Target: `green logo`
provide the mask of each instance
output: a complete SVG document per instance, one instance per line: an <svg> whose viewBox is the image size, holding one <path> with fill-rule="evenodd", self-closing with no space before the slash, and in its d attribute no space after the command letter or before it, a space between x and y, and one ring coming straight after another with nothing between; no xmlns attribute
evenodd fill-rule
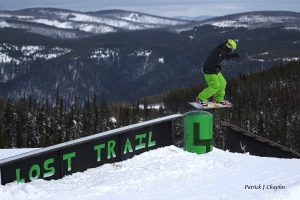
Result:
<svg viewBox="0 0 300 200"><path fill-rule="evenodd" d="M210 146L212 143L212 138L210 139L202 139L201 141L200 136L200 124L198 123L194 123L194 132L193 136L194 136L193 140L194 144L192 145L197 146L206 146L206 152L209 152L210 150Z"/></svg>
<svg viewBox="0 0 300 200"><path fill-rule="evenodd" d="M116 141L112 140L111 140L107 143L107 159L110 159L116 157L116 154L114 149L116 145ZM101 161L101 150L106 147L106 145L104 144L99 144L101 145L94 146L94 150L98 151L97 152L97 162Z"/></svg>
<svg viewBox="0 0 300 200"><path fill-rule="evenodd" d="M68 168L67 166L68 171L71 171L72 169L72 164L71 159L74 157L76 157L76 152L74 152L67 154L63 155L63 160L67 160L68 164Z"/></svg>
<svg viewBox="0 0 300 200"><path fill-rule="evenodd" d="M45 160L43 164L43 168L45 172L43 174L43 178L46 178L54 175L55 173L55 167L54 167L50 165L54 163L54 158L50 158L50 159ZM33 164L35 165L32 165L28 173L28 179L32 181L37 179L40 178L41 174L41 169L39 165L37 164ZM16 170L16 181L19 183L23 183L25 182L25 178L21 178L21 169L19 168L17 169Z"/></svg>
<svg viewBox="0 0 300 200"><path fill-rule="evenodd" d="M47 178L52 176L61 169L55 169L54 164L55 160L54 158L50 158L46 160L41 165L37 164L32 165L27 173L22 171L20 167L15 170L16 180L18 183L22 183L29 179L31 181L41 178ZM132 146L132 142L128 137L123 150L123 154L131 153L135 151L135 150L139 150L148 147L156 146L156 142L152 138L153 135L151 131L149 133L139 134L134 136L136 146ZM116 153L115 149L118 141L113 140L109 140L107 143L94 146L94 150L96 151L97 155L97 162L99 162L103 159L101 155L102 150L106 148L107 156L106 154L106 159L111 159L116 157ZM62 161L66 161L67 167L67 171L72 171L72 162L76 157L76 152L73 152L62 155Z"/></svg>

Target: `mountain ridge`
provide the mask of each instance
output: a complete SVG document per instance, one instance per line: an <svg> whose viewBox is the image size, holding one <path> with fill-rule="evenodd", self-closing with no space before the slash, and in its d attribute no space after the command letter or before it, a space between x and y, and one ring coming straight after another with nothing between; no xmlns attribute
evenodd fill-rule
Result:
<svg viewBox="0 0 300 200"><path fill-rule="evenodd" d="M49 8L28 8L23 10L11 11L0 11L0 28L9 27L23 29L27 31L43 35L57 39L79 39L93 36L101 34L112 33L122 31L134 31L139 30L162 29L179 32L185 30L191 30L195 26L201 26L209 24L214 26L239 27L256 28L280 26L300 30L300 13L287 11L257 11L233 14L215 17L207 16L210 19L201 19L199 22L196 18L186 20L152 15L134 11L118 10L106 10L91 12L82 12L63 9Z"/></svg>
<svg viewBox="0 0 300 200"><path fill-rule="evenodd" d="M183 16L178 16L172 17L172 18L184 20L193 21L201 21L212 18L217 17L215 16L206 15L202 15L200 16L193 17Z"/></svg>
<svg viewBox="0 0 300 200"><path fill-rule="evenodd" d="M219 27L244 27L250 29L260 28L279 27L283 27L286 29L291 29L300 30L300 12L282 11L254 11L252 12L238 13L206 19L201 21L195 22L192 24L183 25L178 28L172 28L176 31L179 32L193 29L193 27L198 26L211 25Z"/></svg>
<svg viewBox="0 0 300 200"><path fill-rule="evenodd" d="M51 35L47 34L47 31L58 32L53 38L66 39L68 38L73 39L78 39L95 35L107 33L111 33L121 31L146 30L149 29L160 29L168 27L191 23L187 21L151 15L138 12L125 11L121 10L112 10L92 12L81 12L63 9L47 8L30 8L16 11L0 11L0 27L5 27L20 28L35 33L45 35L51 37ZM65 34L75 32L74 34L67 37L57 37L65 32ZM44 25L45 32L36 30L40 25ZM46 24L49 27L45 27ZM32 25L35 28L31 28Z"/></svg>

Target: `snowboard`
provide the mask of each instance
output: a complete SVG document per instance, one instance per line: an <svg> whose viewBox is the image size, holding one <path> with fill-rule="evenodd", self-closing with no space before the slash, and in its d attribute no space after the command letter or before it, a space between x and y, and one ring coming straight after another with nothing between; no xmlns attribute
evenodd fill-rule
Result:
<svg viewBox="0 0 300 200"><path fill-rule="evenodd" d="M190 105L197 109L207 109L222 108L229 108L234 106L234 104L227 101L225 101L226 103L226 105L221 105L217 103L213 102L208 102L208 106L202 106L198 103L196 102L188 102Z"/></svg>

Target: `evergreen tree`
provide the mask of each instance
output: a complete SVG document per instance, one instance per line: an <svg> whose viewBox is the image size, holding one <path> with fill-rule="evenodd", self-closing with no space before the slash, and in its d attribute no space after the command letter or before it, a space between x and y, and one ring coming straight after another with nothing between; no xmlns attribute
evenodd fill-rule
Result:
<svg viewBox="0 0 300 200"><path fill-rule="evenodd" d="M60 100L59 114L59 118L60 134L60 141L59 143L61 143L69 140L65 139L69 136L66 135L68 135L67 130L67 117L66 108L64 104L62 97Z"/></svg>
<svg viewBox="0 0 300 200"><path fill-rule="evenodd" d="M4 115L5 105L5 101L4 99L0 97L0 148L5 148L5 136L4 129L5 131L4 122Z"/></svg>
<svg viewBox="0 0 300 200"><path fill-rule="evenodd" d="M112 126L110 123L110 115L109 110L106 99L104 95L102 95L102 98L100 104L99 115L100 119L99 124L100 122L100 127L99 131L101 132L109 130L113 127Z"/></svg>
<svg viewBox="0 0 300 200"><path fill-rule="evenodd" d="M99 111L97 105L97 100L96 93L94 94L93 105L93 119L92 117L93 124L93 128L92 132L94 133L98 133L100 131L100 127L98 126L100 126L99 117Z"/></svg>
<svg viewBox="0 0 300 200"><path fill-rule="evenodd" d="M28 117L27 112L28 114L28 109L26 103L25 97L21 98L20 98L16 104L16 109L15 107L16 113L15 125L16 127L16 147L19 148L23 148L27 145L25 143L26 139L25 134L28 130L27 129L28 121Z"/></svg>
<svg viewBox="0 0 300 200"><path fill-rule="evenodd" d="M52 138L52 142L53 144L57 144L62 143L65 139L65 133L66 135L64 123L65 121L64 106L62 98L60 98L59 94L59 90L57 87L56 98L56 103L53 109L54 112L54 116L52 122L53 133Z"/></svg>
<svg viewBox="0 0 300 200"><path fill-rule="evenodd" d="M75 96L74 103L72 106L71 110L69 114L69 118L70 136L70 140L78 139L81 136L82 132L82 119L80 109L79 111L77 103L77 99Z"/></svg>
<svg viewBox="0 0 300 200"><path fill-rule="evenodd" d="M31 95L30 94L29 101L29 106L28 119L28 123L27 144L28 146L26 147L32 148L36 148L38 144L39 140L38 134L37 131L37 114L35 108L35 104L33 103Z"/></svg>
<svg viewBox="0 0 300 200"><path fill-rule="evenodd" d="M44 106L42 106L42 108L38 111L37 116L36 124L37 130L37 134L38 132L39 138L38 147L43 147L46 142L47 138L46 125L45 127L46 123L46 117L44 111Z"/></svg>
<svg viewBox="0 0 300 200"><path fill-rule="evenodd" d="M84 136L88 136L94 134L93 131L93 124L94 126L93 119L93 113L91 104L89 99L87 99L85 103L83 114L83 118L82 121L83 125L83 129L81 137Z"/></svg>
<svg viewBox="0 0 300 200"><path fill-rule="evenodd" d="M16 136L14 133L15 129L14 124L14 111L13 104L10 98L8 98L5 106L3 118L3 140L4 140L3 144L4 148L10 148L14 147L15 138Z"/></svg>
<svg viewBox="0 0 300 200"><path fill-rule="evenodd" d="M143 111L144 115L143 117L146 122L149 118L149 111L147 99L145 97L143 104L144 102L144 107Z"/></svg>
<svg viewBox="0 0 300 200"><path fill-rule="evenodd" d="M53 144L52 139L53 131L52 127L53 123L52 124L53 119L53 115L50 104L49 103L49 99L47 95L45 106L44 113L44 126L45 132L44 139L43 139L41 144L39 145L45 147L49 146Z"/></svg>

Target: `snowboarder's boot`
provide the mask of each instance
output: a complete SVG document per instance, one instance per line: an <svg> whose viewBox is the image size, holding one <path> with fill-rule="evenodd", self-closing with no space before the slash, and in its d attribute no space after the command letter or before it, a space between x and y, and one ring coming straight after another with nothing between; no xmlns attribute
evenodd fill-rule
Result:
<svg viewBox="0 0 300 200"><path fill-rule="evenodd" d="M197 96L196 99L196 103L200 104L201 106L205 107L209 106L207 105L209 104L199 99L198 98Z"/></svg>

